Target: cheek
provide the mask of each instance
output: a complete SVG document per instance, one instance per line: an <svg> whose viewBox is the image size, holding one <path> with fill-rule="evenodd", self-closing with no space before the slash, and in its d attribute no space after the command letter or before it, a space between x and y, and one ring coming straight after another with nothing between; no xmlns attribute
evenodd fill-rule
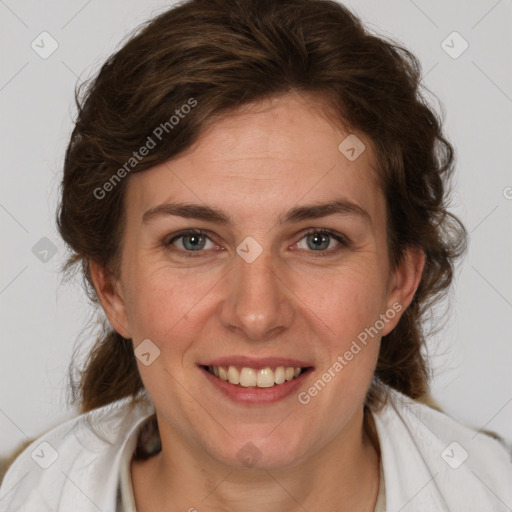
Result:
<svg viewBox="0 0 512 512"><path fill-rule="evenodd" d="M131 281L130 299L127 304L127 315L133 337L136 343L140 340L148 338L162 348L171 341L174 349L178 348L180 341L189 339L198 328L200 320L204 314L205 307L209 305L214 292L212 288L215 283L215 279L197 273L181 272L161 266L155 266L148 271L149 265L134 271L131 276Z"/></svg>
<svg viewBox="0 0 512 512"><path fill-rule="evenodd" d="M318 377L328 384L329 389L320 402L333 400L341 406L350 407L359 400L362 400L373 375L377 361L380 347L381 314L385 295L376 267L369 264L362 270L353 267L339 270L323 280L323 286L312 286L313 281L305 280L303 289L296 295L300 297L308 297L301 309L301 315L308 319L321 343L318 352L322 362ZM307 391L306 399L313 396L319 391L315 388ZM318 389L322 389L320 382Z"/></svg>
<svg viewBox="0 0 512 512"><path fill-rule="evenodd" d="M172 343L173 351L179 352L180 345L187 345L190 341L199 337L205 324L220 328L220 320L214 317L236 287L232 275L205 266L202 270L169 268L163 264L151 265L143 262L131 261L127 268L131 269L126 276L130 283L130 293L126 311L135 345L147 337L163 349ZM307 323L306 329L315 331L317 338L324 340L321 350L339 354L365 329L373 325L381 313L383 290L378 266L369 253L363 255L360 259L335 268L317 267L284 267L275 272L280 276L274 287L268 287L268 293L280 293L295 312L294 325L287 326L292 330Z"/></svg>
<svg viewBox="0 0 512 512"><path fill-rule="evenodd" d="M180 286L180 282L176 280L171 281L164 273L157 273L133 272L131 279L130 299L127 303L126 313L129 321L134 340L148 338L156 340L161 339L162 335L178 322L187 306L187 296L184 292L184 286Z"/></svg>
<svg viewBox="0 0 512 512"><path fill-rule="evenodd" d="M296 304L302 304L305 312L309 310L309 317L313 314L317 317L316 323L323 323L327 333L335 337L339 343L355 336L366 327L372 326L379 317L384 299L385 293L375 267L368 265L364 269L354 268L344 268L322 275L311 275L296 284L296 295L300 299Z"/></svg>
<svg viewBox="0 0 512 512"><path fill-rule="evenodd" d="M382 324L381 316L385 293L377 275L371 271L371 267L367 267L369 273L346 271L332 277L323 288L323 293L316 291L309 302L308 307L303 309L303 314L307 316L315 327L322 346L319 352L323 351L322 364L316 377L325 383L306 390L306 399L316 396L325 384L329 389L318 403L336 402L340 407L340 419L345 410L360 402L364 396L373 376L379 353Z"/></svg>

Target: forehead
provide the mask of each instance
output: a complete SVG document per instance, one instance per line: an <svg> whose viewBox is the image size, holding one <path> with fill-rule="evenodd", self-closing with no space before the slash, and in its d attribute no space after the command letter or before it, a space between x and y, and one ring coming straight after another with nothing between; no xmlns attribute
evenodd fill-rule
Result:
<svg viewBox="0 0 512 512"><path fill-rule="evenodd" d="M238 219L255 214L281 215L284 210L305 203L323 202L344 197L362 206L372 217L379 214L384 202L375 179L374 153L370 141L362 133L352 134L328 120L321 108L326 106L311 98L291 94L283 97L247 106L242 110L223 116L204 131L196 143L172 160L148 170L130 176L127 188L126 203L129 215L136 215L139 219L147 210L165 202L178 200L190 203L199 203L232 211Z"/></svg>

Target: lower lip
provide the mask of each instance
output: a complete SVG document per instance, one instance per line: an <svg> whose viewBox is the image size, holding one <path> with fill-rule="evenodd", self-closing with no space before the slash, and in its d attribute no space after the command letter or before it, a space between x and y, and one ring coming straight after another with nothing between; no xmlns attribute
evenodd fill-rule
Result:
<svg viewBox="0 0 512 512"><path fill-rule="evenodd" d="M199 367L202 373L213 386L234 401L239 403L254 404L267 404L277 402L297 392L298 388L303 384L304 380L311 372L313 368L309 368L298 377L284 383L267 388L249 387L244 387L230 383L214 376L203 367Z"/></svg>

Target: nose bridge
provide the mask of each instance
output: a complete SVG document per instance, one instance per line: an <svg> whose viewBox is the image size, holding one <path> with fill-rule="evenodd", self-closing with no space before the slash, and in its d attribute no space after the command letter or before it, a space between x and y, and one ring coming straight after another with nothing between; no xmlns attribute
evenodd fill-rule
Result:
<svg viewBox="0 0 512 512"><path fill-rule="evenodd" d="M245 240L237 249L238 257L233 264L235 268L229 273L227 295L222 305L221 320L225 328L242 330L247 338L254 341L266 339L269 334L277 329L285 329L290 325L293 315L293 310L289 294L275 264L272 252L269 248L264 249L253 240ZM259 252L257 258L253 256Z"/></svg>

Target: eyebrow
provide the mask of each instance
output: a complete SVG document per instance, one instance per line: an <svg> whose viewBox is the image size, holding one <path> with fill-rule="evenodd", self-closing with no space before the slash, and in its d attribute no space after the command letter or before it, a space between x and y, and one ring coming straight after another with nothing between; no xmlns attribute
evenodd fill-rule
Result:
<svg viewBox="0 0 512 512"><path fill-rule="evenodd" d="M342 198L325 203L305 205L293 208L278 218L278 224L295 223L305 220L321 218L332 215L351 216L359 217L367 223L372 225L372 220L368 212L358 205L346 199ZM223 210L199 204L181 203L165 203L150 209L143 214L142 222L147 223L152 219L159 216L177 216L185 218L199 219L231 227L233 224L228 215Z"/></svg>

